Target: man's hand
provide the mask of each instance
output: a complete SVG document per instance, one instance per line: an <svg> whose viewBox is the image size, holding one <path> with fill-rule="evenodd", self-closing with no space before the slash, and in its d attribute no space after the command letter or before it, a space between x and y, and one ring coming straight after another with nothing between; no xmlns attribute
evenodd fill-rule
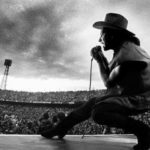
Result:
<svg viewBox="0 0 150 150"><path fill-rule="evenodd" d="M100 71L100 73L105 85L107 86L107 81L109 77L110 71L108 64L108 62L102 51L100 46L97 46L91 49L91 56L97 61Z"/></svg>
<svg viewBox="0 0 150 150"><path fill-rule="evenodd" d="M95 46L97 47L93 47L91 50L91 55L96 61L101 62L102 61L102 57L104 57L104 55L103 54L100 46Z"/></svg>

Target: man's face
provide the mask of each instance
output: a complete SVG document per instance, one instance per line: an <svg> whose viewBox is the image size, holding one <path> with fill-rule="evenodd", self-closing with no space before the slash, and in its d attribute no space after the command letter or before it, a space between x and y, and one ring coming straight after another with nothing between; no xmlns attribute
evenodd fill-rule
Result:
<svg viewBox="0 0 150 150"><path fill-rule="evenodd" d="M104 29L101 31L101 35L99 41L103 46L105 51L107 51L114 48L113 35L111 31L112 30Z"/></svg>

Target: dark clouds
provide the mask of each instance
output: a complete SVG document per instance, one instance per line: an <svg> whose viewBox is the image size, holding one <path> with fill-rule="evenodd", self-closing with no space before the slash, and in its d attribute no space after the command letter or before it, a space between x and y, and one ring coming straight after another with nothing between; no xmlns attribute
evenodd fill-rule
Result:
<svg viewBox="0 0 150 150"><path fill-rule="evenodd" d="M143 13L139 18L141 19L144 14L145 23L148 18L148 14L149 10L148 1L136 1L126 0L122 1L118 0L97 0L93 1L87 0L84 1L80 0L75 1L71 0L47 0L43 1L33 0L34 1L26 0L2 0L0 3L0 51L1 53L0 58L0 62L6 58L12 59L13 63L11 69L11 75L18 77L50 78L52 77L88 79L89 73L89 64L84 64L88 62L83 60L85 60L83 53L83 49L90 49L90 47L84 47L90 43L86 43L83 47L82 43L84 38L86 39L91 37L84 33L86 28L92 28L92 23L98 19L104 18L104 16L108 11L121 12L125 12L125 14L129 14L133 11L132 16L138 17L138 14Z"/></svg>
<svg viewBox="0 0 150 150"><path fill-rule="evenodd" d="M75 55L70 55L71 48L73 45L72 41L68 38L69 34L76 32L77 28L70 28L66 30L64 24L73 17L76 13L76 6L69 2L63 3L53 1L46 4L33 6L27 8L19 12L14 15L8 17L5 12L1 13L0 18L0 41L1 55L1 59L4 59L3 55L4 56L8 57L13 60L13 64L11 68L11 75L15 76L30 77L42 77L46 78L53 77L60 77L67 78L65 77L79 78L85 76L86 72L85 74L80 72L80 67L82 70L82 65L78 65L79 58Z"/></svg>

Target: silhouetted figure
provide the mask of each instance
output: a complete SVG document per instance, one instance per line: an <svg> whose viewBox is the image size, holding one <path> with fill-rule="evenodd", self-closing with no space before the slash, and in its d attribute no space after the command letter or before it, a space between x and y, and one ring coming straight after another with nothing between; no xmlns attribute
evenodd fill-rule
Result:
<svg viewBox="0 0 150 150"><path fill-rule="evenodd" d="M110 50L114 50L114 54L112 60L108 62L102 51L100 46L92 47L91 53L92 57L96 60L99 66L100 70L101 76L109 92L104 96L91 98L84 104L80 107L70 113L65 119L52 129L50 129L42 133L41 135L47 138L51 138L55 136L62 138L66 135L68 130L69 130L75 125L92 117L95 122L99 124L106 125L109 127L115 127L124 129L126 132L133 133L137 137L138 143L132 148L135 150L148 150L150 147L150 129L147 125L142 122L129 117L131 115L138 114L147 111L150 107L150 57L140 46L140 42L134 33L130 32L127 28L128 22L126 18L119 14L110 13L105 16L105 21L99 21L93 24L93 28L94 27L101 30L100 39L99 41L103 44L104 51Z"/></svg>

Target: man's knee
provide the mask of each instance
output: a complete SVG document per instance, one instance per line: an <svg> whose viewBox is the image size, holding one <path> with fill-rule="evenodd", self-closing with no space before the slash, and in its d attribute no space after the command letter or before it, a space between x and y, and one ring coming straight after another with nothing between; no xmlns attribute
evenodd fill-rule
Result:
<svg viewBox="0 0 150 150"><path fill-rule="evenodd" d="M88 119L91 115L92 109L96 102L96 98L92 98L90 99L82 105L74 110L75 111L71 112L81 117L86 118Z"/></svg>
<svg viewBox="0 0 150 150"><path fill-rule="evenodd" d="M92 111L92 117L95 122L100 123L102 124L106 122L107 119L113 119L108 116L111 116L111 114L115 114L113 113L118 114L127 115L127 109L125 107L118 105L120 104L113 103L103 102L99 104L97 104L95 105Z"/></svg>
<svg viewBox="0 0 150 150"><path fill-rule="evenodd" d="M103 124L105 123L105 120L109 119L106 117L110 116L108 115L114 113L118 113L122 111L119 111L118 107L120 107L116 104L112 103L103 102L99 104L94 106L94 107L92 111L92 117L95 122Z"/></svg>

